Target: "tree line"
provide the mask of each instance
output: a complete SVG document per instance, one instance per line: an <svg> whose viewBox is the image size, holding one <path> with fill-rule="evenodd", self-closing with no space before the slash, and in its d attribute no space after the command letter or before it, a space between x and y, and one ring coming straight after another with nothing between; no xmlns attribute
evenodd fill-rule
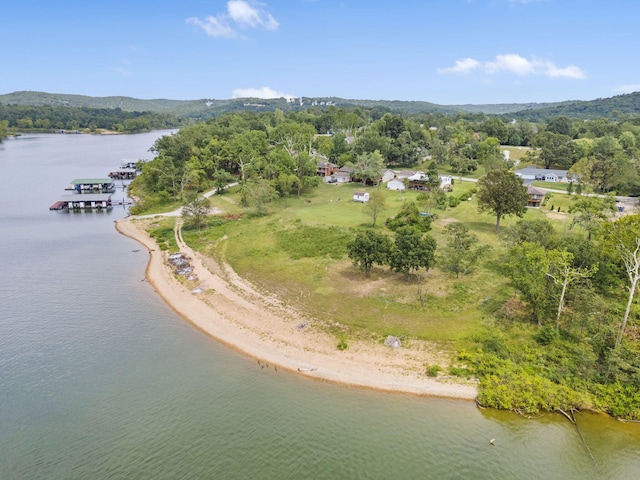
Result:
<svg viewBox="0 0 640 480"><path fill-rule="evenodd" d="M104 109L80 107L47 106L9 105L0 104L0 124L5 127L0 126L0 137L5 136L12 131L26 131L85 130L94 131L100 129L105 129L125 133L132 133L157 129L164 129L175 128L185 123L173 115L148 112L127 112L118 108L110 109Z"/></svg>

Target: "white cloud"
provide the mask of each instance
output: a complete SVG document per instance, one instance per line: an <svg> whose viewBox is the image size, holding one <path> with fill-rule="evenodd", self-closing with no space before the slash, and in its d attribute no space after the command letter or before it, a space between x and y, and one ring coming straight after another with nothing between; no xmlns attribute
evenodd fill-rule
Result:
<svg viewBox="0 0 640 480"><path fill-rule="evenodd" d="M214 37L224 37L231 38L237 36L235 31L224 19L212 16L208 16L204 21L196 17L188 18L185 22L198 26L208 35Z"/></svg>
<svg viewBox="0 0 640 480"><path fill-rule="evenodd" d="M452 67L438 69L438 73L468 73L477 68L481 66L480 62L471 58L467 58L456 61L454 66Z"/></svg>
<svg viewBox="0 0 640 480"><path fill-rule="evenodd" d="M615 87L615 92L622 94L629 93L637 92L640 91L640 84L629 84L625 85L622 85L616 88Z"/></svg>
<svg viewBox="0 0 640 480"><path fill-rule="evenodd" d="M266 4L258 2L254 0L231 0L227 2L227 12L214 16L208 16L203 20L197 17L193 17L186 19L186 23L194 25L200 28L209 36L231 38L238 37L239 35L235 27L242 28L263 28L271 31L275 30L279 27L279 23L275 19L266 9Z"/></svg>
<svg viewBox="0 0 640 480"><path fill-rule="evenodd" d="M276 91L268 87L263 87L259 88L237 88L232 91L232 98L260 98L264 99L283 98L287 99L296 98L295 95L288 94L281 92Z"/></svg>
<svg viewBox="0 0 640 480"><path fill-rule="evenodd" d="M268 11L261 7L265 4L254 2L250 2L243 0L232 0L227 3L227 7L229 15L237 24L255 28L253 27L261 26L269 30L274 30L278 28L279 24Z"/></svg>
<svg viewBox="0 0 640 480"><path fill-rule="evenodd" d="M519 76L540 75L544 75L552 78L556 78L560 77L578 79L586 78L583 70L576 66L558 67L553 62L546 60L528 59L517 54L501 54L496 56L494 60L488 61L481 61L471 58L467 58L456 61L454 66L450 67L437 69L438 73L460 73L464 74L479 69L483 71L487 74L495 74L503 71L512 73Z"/></svg>

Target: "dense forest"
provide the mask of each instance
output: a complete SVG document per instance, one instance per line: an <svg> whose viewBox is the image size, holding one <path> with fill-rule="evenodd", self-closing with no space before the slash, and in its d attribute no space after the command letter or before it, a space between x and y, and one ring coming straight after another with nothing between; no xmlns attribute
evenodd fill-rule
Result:
<svg viewBox="0 0 640 480"><path fill-rule="evenodd" d="M110 109L100 108L52 106L4 105L0 103L0 138L12 131L31 131L80 130L93 132L101 129L124 133L131 133L162 129L174 128L185 124L174 115L166 113L140 112L126 112L119 108Z"/></svg>
<svg viewBox="0 0 640 480"><path fill-rule="evenodd" d="M140 199L133 212L149 211L167 205L184 204L201 237L220 229L225 220L207 223L199 193L215 187L221 194L228 183L236 182L233 192L249 223L270 214L270 205L311 194L322 183L317 173L319 161L350 167L351 176L364 184L376 182L384 168L421 168L432 176L440 172L479 177L477 190L445 193L435 183L412 202L408 203L394 216L376 228L376 208L384 204L380 195L373 195L367 211L372 213L373 225L343 229L314 230L324 243L333 245L332 258L351 258L364 268L383 264L410 277L421 269L436 269L447 275L460 305L479 301L484 320L457 347L457 359L447 373L480 378L480 404L530 413L544 410L596 409L627 418L640 418L640 337L635 296L640 278L640 215L613 219L614 194L640 193L639 142L640 118L586 120L560 116L546 122L510 121L478 114L429 114L401 115L360 107L348 110L333 106L299 112L230 113L181 129L178 133L160 138L153 147L156 157L142 165L142 174L131 184L131 192ZM482 178L512 179L514 165L501 153L504 145L529 147L520 164L570 170L579 179L563 200L571 215L570 227L561 230L548 218L523 219L490 236L479 222L464 223L457 217L461 200L473 195L485 210L496 212L491 201L522 194L519 186L495 189ZM458 221L457 227L447 228L437 242L430 236L430 222L420 215L420 209ZM485 299L481 302L456 285L473 272L476 282L485 285ZM413 265L397 260L412 256L393 253L418 244ZM520 215L525 207L519 204L505 212ZM580 195L587 192L598 193L601 197ZM439 367L426 372L438 375ZM367 243L367 235L378 239Z"/></svg>

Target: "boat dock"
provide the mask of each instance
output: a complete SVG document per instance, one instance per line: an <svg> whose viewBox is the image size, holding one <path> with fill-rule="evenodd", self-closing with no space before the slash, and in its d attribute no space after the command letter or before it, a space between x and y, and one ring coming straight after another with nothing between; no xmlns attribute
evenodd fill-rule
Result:
<svg viewBox="0 0 640 480"><path fill-rule="evenodd" d="M79 195L77 194L64 195L50 207L50 210L70 210L93 209L107 209L112 208L111 194L95 194L87 193Z"/></svg>
<svg viewBox="0 0 640 480"><path fill-rule="evenodd" d="M75 193L67 195L61 197L49 207L49 210L56 211L107 210L116 205L132 205L135 203L129 199L113 200L110 195L115 192L116 188L126 189L124 180L131 180L139 173L135 161L122 161L122 166L110 172L107 178L82 178L72 180L69 186L64 189ZM122 186L115 186L115 180L122 180Z"/></svg>
<svg viewBox="0 0 640 480"><path fill-rule="evenodd" d="M69 186L64 190L71 191L75 191L79 193L113 193L116 187L113 178L93 178L91 179L76 179L72 180Z"/></svg>

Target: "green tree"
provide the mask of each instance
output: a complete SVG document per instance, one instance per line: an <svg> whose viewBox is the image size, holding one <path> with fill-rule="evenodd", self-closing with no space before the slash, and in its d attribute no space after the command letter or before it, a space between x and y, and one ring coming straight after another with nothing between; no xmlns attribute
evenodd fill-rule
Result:
<svg viewBox="0 0 640 480"><path fill-rule="evenodd" d="M366 277L370 276L371 269L374 264L383 265L387 263L391 249L391 240L386 234L380 233L374 230L366 230L357 233L354 239L347 244L347 253L353 264L365 272Z"/></svg>
<svg viewBox="0 0 640 480"><path fill-rule="evenodd" d="M266 205L271 202L276 195L276 191L268 180L260 178L251 180L247 185L248 195L248 205L254 209L256 215L262 216L267 213Z"/></svg>
<svg viewBox="0 0 640 480"><path fill-rule="evenodd" d="M548 274L551 267L551 260L543 246L533 243L525 242L510 249L508 269L509 276L517 289L530 308L533 320L540 326L547 313L550 304L551 294L550 288L551 284Z"/></svg>
<svg viewBox="0 0 640 480"><path fill-rule="evenodd" d="M214 172L214 178L213 183L217 194L222 194L227 186L235 180L232 174L224 170L218 170Z"/></svg>
<svg viewBox="0 0 640 480"><path fill-rule="evenodd" d="M559 134L548 131L537 134L532 140L532 146L539 148L539 153L538 157L544 164L544 168L548 169L554 166L564 168L569 168L578 160L576 147L571 138L567 135Z"/></svg>
<svg viewBox="0 0 640 480"><path fill-rule="evenodd" d="M522 184L522 180L513 173L506 170L491 170L484 176L479 179L477 183L478 190L476 196L478 203L478 208L480 212L490 212L496 216L496 232L499 232L500 224L500 220L504 217L510 215L514 215L522 217L526 211L528 196L526 187Z"/></svg>
<svg viewBox="0 0 640 480"><path fill-rule="evenodd" d="M412 226L405 226L396 230L394 244L390 257L390 266L394 271L406 274L408 278L422 268L428 271L435 263L436 243L432 236L425 234Z"/></svg>
<svg viewBox="0 0 640 480"><path fill-rule="evenodd" d="M352 167L352 178L360 180L365 185L368 183L372 183L377 184L381 176L383 165L383 158L379 151L375 151L370 153L362 153L356 158L356 162Z"/></svg>
<svg viewBox="0 0 640 480"><path fill-rule="evenodd" d="M501 233L501 240L509 247L521 244L525 242L537 243L547 249L551 248L556 240L556 236L554 228L551 222L546 219L540 219L524 220L517 221L516 224L504 229Z"/></svg>
<svg viewBox="0 0 640 480"><path fill-rule="evenodd" d="M443 269L455 273L457 279L460 274L466 275L481 256L486 249L482 247L477 247L478 238L475 234L470 234L467 226L459 222L449 223L445 228L445 233L450 237L447 241L447 246L439 262Z"/></svg>
<svg viewBox="0 0 640 480"><path fill-rule="evenodd" d="M611 196L606 196L605 198L591 197L581 197L575 197L575 201L569 206L569 213L573 214L573 218L569 228L580 226L584 231L587 236L588 240L591 240L593 234L598 231L603 223L607 218L607 212L611 212L615 210L615 197Z"/></svg>
<svg viewBox="0 0 640 480"><path fill-rule="evenodd" d="M500 150L500 142L497 138L489 137L488 138L479 143L477 153L478 162L484 165L487 170L500 169L505 169L507 166L503 155Z"/></svg>
<svg viewBox="0 0 640 480"><path fill-rule="evenodd" d="M550 265L550 269L548 275L553 279L555 283L561 286L561 290L556 317L556 331L559 332L559 327L560 317L564 307L566 295L569 286L579 280L584 280L592 277L597 270L597 265L590 268L583 268L575 267L573 263L573 254L567 251L554 250L549 252L551 256Z"/></svg>
<svg viewBox="0 0 640 480"><path fill-rule="evenodd" d="M431 229L431 222L432 220L430 216L422 216L415 202L406 202L401 208L399 212L395 216L388 219L385 224L390 230L395 231L404 226L410 226L415 228L422 232L425 232Z"/></svg>
<svg viewBox="0 0 640 480"><path fill-rule="evenodd" d="M629 283L628 289L629 293L626 307L620 327L616 338L615 347L617 349L621 343L626 329L632 305L640 280L640 215L633 215L624 217L610 224L604 225L604 233L605 247L616 252L618 260L622 264Z"/></svg>
<svg viewBox="0 0 640 480"><path fill-rule="evenodd" d="M203 196L195 196L183 205L181 214L186 224L198 230L202 227L209 212L210 207L210 203L209 199Z"/></svg>
<svg viewBox="0 0 640 480"><path fill-rule="evenodd" d="M365 203L363 209L366 214L371 217L372 221L372 227L375 228L378 216L383 211L386 206L386 195L380 189L376 189L371 192L369 197L369 201Z"/></svg>

